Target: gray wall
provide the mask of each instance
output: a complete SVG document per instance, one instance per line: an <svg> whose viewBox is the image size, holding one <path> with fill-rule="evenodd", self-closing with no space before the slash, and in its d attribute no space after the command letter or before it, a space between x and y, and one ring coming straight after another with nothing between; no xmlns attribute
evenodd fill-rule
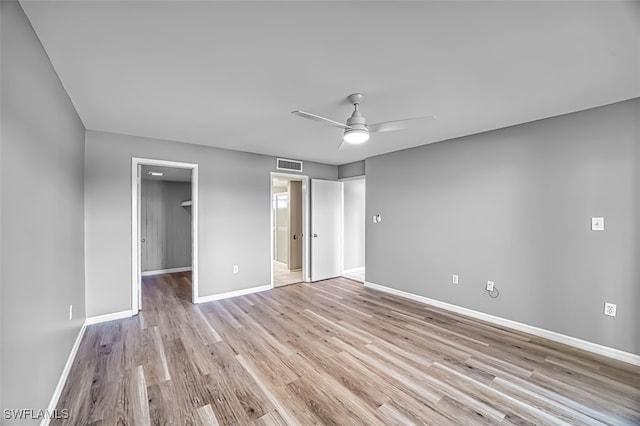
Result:
<svg viewBox="0 0 640 426"><path fill-rule="evenodd" d="M366 199L365 194L366 186L364 177L356 179L344 181L344 193L343 242L344 246L343 255L343 269L346 270L365 266L365 236L366 228L365 224L366 216Z"/></svg>
<svg viewBox="0 0 640 426"><path fill-rule="evenodd" d="M188 267L192 266L191 207L180 206L182 201L191 200L191 183L185 182L155 181L142 179L141 188L141 233L145 240L142 246L142 272L182 267Z"/></svg>
<svg viewBox="0 0 640 426"><path fill-rule="evenodd" d="M270 172L275 171L275 157L138 137L92 131L86 131L85 189L86 207L87 310L89 317L131 309L131 242L131 157L137 157L199 163L199 296L205 296L270 284ZM337 179L337 167L304 162L304 174L314 178ZM232 265L239 265L240 273L233 275Z"/></svg>
<svg viewBox="0 0 640 426"><path fill-rule="evenodd" d="M1 15L1 137L2 142L1 173L1 288L1 332L2 408L47 408L57 383L85 317L84 262L83 246L84 232L83 164L84 160L84 128L31 26L18 3L13 1L1 1L0 5ZM73 303L74 319L68 320L68 308ZM16 424L32 424L17 420Z"/></svg>
<svg viewBox="0 0 640 426"><path fill-rule="evenodd" d="M379 224L367 223L366 261L367 281L546 329L640 355L640 285L640 233L638 222L640 211L640 130L637 123L640 116L640 98L604 107L380 156L367 160L367 218L379 212L384 220ZM493 300L483 293L486 280L494 280L501 298ZM605 216L605 232L590 232L591 216ZM618 314L615 319L602 314L604 301L618 303ZM451 285L451 276L459 273L460 285Z"/></svg>
<svg viewBox="0 0 640 426"><path fill-rule="evenodd" d="M342 179L365 175L365 160L361 161L350 163L338 166L338 178Z"/></svg>

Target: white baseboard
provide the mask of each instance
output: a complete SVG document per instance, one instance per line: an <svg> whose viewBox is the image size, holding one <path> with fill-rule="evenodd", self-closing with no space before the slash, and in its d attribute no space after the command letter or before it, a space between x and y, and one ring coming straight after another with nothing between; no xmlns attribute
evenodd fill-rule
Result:
<svg viewBox="0 0 640 426"><path fill-rule="evenodd" d="M50 401L47 409L49 413L52 413L55 409L57 405L63 389L76 356L87 326L86 320L82 325L78 333L60 377ZM41 423L41 426L48 426L51 419L44 417Z"/></svg>
<svg viewBox="0 0 640 426"><path fill-rule="evenodd" d="M272 285L264 285L262 286L254 287L235 291L196 298L196 303L202 303L224 299L245 295L264 291L272 289Z"/></svg>
<svg viewBox="0 0 640 426"><path fill-rule="evenodd" d="M349 274L359 273L365 271L365 267L364 266L362 267L353 268L347 269L342 271L342 275Z"/></svg>
<svg viewBox="0 0 640 426"><path fill-rule="evenodd" d="M149 276L164 274L173 273L192 271L192 266L187 266L189 267L180 267L174 268L164 269L149 271L145 271L140 274L144 277Z"/></svg>
<svg viewBox="0 0 640 426"><path fill-rule="evenodd" d="M133 310L127 310L125 311L117 312L98 316L90 317L86 318L86 324L91 325L119 319L128 318L133 316Z"/></svg>
<svg viewBox="0 0 640 426"><path fill-rule="evenodd" d="M392 294L461 314L495 324L530 334L591 352L621 361L640 366L640 355L638 355L601 345L555 332L495 316L488 314L432 299L426 297L380 285L369 282L365 282L364 286L376 290Z"/></svg>

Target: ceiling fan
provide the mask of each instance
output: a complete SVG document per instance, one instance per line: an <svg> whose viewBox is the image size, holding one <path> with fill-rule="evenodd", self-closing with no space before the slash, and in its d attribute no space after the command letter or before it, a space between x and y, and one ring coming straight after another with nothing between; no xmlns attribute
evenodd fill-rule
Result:
<svg viewBox="0 0 640 426"><path fill-rule="evenodd" d="M367 141L371 133L393 131L401 130L409 128L417 121L422 120L435 119L434 115L423 116L419 117L390 121L366 125L366 118L359 112L359 106L364 99L364 95L360 93L348 95L347 99L354 107L354 111L344 124L318 115L299 110L292 111L292 113L301 117L328 124L340 128L344 130L343 140L338 149L342 149L345 143L350 144L361 144Z"/></svg>

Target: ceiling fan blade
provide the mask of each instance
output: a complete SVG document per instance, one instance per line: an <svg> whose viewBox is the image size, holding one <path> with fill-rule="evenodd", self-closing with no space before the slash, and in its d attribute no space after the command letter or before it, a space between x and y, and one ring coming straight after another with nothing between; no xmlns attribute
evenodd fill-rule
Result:
<svg viewBox="0 0 640 426"><path fill-rule="evenodd" d="M343 130L351 128L351 127L339 122L320 116L310 113L298 110L296 110L291 112L292 114L297 115L301 117L320 122L326 123L339 128L343 129Z"/></svg>
<svg viewBox="0 0 640 426"><path fill-rule="evenodd" d="M340 144L338 148L338 151L343 151L349 144L343 140Z"/></svg>
<svg viewBox="0 0 640 426"><path fill-rule="evenodd" d="M412 127L416 122L423 120L432 120L436 118L435 115L428 115L430 116L425 116L406 119L384 122L367 125L367 129L368 129L370 133L391 131L402 130Z"/></svg>

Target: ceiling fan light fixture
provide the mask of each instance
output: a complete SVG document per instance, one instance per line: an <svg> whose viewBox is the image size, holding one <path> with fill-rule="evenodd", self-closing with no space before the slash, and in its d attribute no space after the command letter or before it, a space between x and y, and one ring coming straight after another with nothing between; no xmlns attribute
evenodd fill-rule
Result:
<svg viewBox="0 0 640 426"><path fill-rule="evenodd" d="M354 93L347 97L348 101L353 105L354 109L350 117L346 120L346 124L314 114L299 110L292 111L292 114L308 119L320 122L343 129L343 142L339 145L338 150L342 149L346 144L353 145L358 145L363 144L368 141L371 133L395 131L410 128L413 123L418 120L431 119L435 119L435 116L424 116L376 123L368 125L366 120L359 110L359 105L364 100L364 95L360 93Z"/></svg>
<svg viewBox="0 0 640 426"><path fill-rule="evenodd" d="M369 132L365 129L360 129L354 128L356 129L349 129L345 130L343 139L347 143L355 145L365 143L369 138Z"/></svg>

